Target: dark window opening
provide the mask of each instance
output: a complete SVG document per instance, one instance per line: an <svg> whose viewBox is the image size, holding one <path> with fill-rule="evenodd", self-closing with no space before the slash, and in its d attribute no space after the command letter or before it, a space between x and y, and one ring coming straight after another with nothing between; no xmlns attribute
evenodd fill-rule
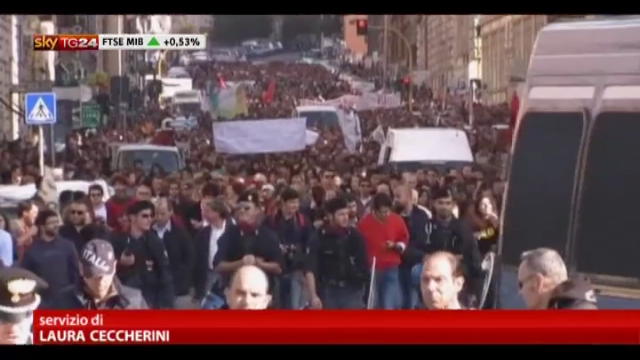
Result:
<svg viewBox="0 0 640 360"><path fill-rule="evenodd" d="M136 167L136 164L140 164L145 171L146 172L150 172L152 168L156 167L166 173L172 173L180 170L178 155L174 152L170 151L140 150L133 150L131 151L122 151L120 154L119 165L119 169L132 169Z"/></svg>
<svg viewBox="0 0 640 360"><path fill-rule="evenodd" d="M581 210L578 221L575 256L578 271L596 274L625 277L640 277L640 264L637 259L640 254L639 227L640 219L640 154L638 150L640 127L640 113L605 113L598 116L594 125L585 172Z"/></svg>
<svg viewBox="0 0 640 360"><path fill-rule="evenodd" d="M540 247L549 247L555 249L564 255L569 230L575 173L585 119L583 113L528 113L523 119L517 136L508 188L508 195L503 222L502 253L505 264L518 265L521 252Z"/></svg>
<svg viewBox="0 0 640 360"><path fill-rule="evenodd" d="M339 121L338 116L335 112L329 111L303 111L305 112L300 112L300 116L306 118L306 124L308 128L339 127Z"/></svg>

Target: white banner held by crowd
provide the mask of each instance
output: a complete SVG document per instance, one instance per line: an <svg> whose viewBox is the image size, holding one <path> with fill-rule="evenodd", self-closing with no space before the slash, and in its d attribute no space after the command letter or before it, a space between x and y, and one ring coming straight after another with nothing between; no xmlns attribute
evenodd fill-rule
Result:
<svg viewBox="0 0 640 360"><path fill-rule="evenodd" d="M356 152L358 143L362 142L362 135L360 121L359 117L355 111L351 111L347 113L341 111L340 122L341 129L343 134L345 145L348 151L352 153Z"/></svg>
<svg viewBox="0 0 640 360"><path fill-rule="evenodd" d="M401 107L402 103L400 95L397 93L368 92L361 95L344 95L338 98L325 101L321 101L310 99L304 99L300 100L300 105L330 105L338 107L346 107L344 108L355 107L359 111L364 111L385 108L387 109Z"/></svg>
<svg viewBox="0 0 640 360"><path fill-rule="evenodd" d="M245 154L291 152L304 150L306 146L307 142L306 120L303 118L290 118L288 119L272 119L241 121L230 121L218 122L213 124L213 135L214 143L217 152L232 154Z"/></svg>
<svg viewBox="0 0 640 360"><path fill-rule="evenodd" d="M312 130L306 130L306 145L309 146L314 146L317 141L319 137L319 133L316 132Z"/></svg>

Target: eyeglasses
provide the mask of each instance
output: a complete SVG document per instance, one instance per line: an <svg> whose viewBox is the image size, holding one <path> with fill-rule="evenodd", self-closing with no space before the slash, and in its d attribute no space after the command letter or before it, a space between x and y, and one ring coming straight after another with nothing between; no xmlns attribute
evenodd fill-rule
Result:
<svg viewBox="0 0 640 360"><path fill-rule="evenodd" d="M88 196L95 198L99 198L103 197L103 194L96 193L92 193Z"/></svg>

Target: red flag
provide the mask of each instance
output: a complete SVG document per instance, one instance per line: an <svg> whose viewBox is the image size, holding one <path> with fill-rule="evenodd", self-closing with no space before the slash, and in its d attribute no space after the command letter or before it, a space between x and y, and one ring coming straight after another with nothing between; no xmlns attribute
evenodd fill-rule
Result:
<svg viewBox="0 0 640 360"><path fill-rule="evenodd" d="M262 99L263 103L267 104L272 102L274 98L276 91L276 84L275 80L271 80L266 91L264 93L263 91Z"/></svg>
<svg viewBox="0 0 640 360"><path fill-rule="evenodd" d="M223 75L218 75L218 85L220 89L226 89L227 87L227 86L226 82L222 76Z"/></svg>

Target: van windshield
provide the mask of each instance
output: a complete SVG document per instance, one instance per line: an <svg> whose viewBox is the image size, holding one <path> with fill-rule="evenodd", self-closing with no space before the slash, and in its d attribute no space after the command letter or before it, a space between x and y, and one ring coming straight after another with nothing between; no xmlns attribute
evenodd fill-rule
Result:
<svg viewBox="0 0 640 360"><path fill-rule="evenodd" d="M322 127L335 127L339 126L339 120L336 112L328 111L304 111L299 113L300 116L306 118L306 124L309 128L313 127L317 128Z"/></svg>
<svg viewBox="0 0 640 360"><path fill-rule="evenodd" d="M516 138L504 212L501 250L505 264L515 265L519 264L521 252L540 247L550 247L563 254L568 236L571 209L578 156L585 122L583 113L575 113L528 113L523 118Z"/></svg>
<svg viewBox="0 0 640 360"><path fill-rule="evenodd" d="M132 169L141 166L147 172L151 171L152 167L157 167L165 173L172 173L180 170L178 154L176 152L164 150L131 150L127 151L120 151L119 156L118 169Z"/></svg>
<svg viewBox="0 0 640 360"><path fill-rule="evenodd" d="M198 113L201 109L201 107L199 103L183 103L179 104L176 104L176 106L179 110L180 114L187 115L193 115L198 114Z"/></svg>
<svg viewBox="0 0 640 360"><path fill-rule="evenodd" d="M640 277L640 266L638 266L638 254L640 254L640 241L638 241L638 224L640 224L640 212L638 208L640 201L640 151L637 150L640 131L640 113L617 113L611 112L600 114L596 119L587 157L584 180L582 202L577 224L577 241L575 255L578 271L587 273L636 278Z"/></svg>

